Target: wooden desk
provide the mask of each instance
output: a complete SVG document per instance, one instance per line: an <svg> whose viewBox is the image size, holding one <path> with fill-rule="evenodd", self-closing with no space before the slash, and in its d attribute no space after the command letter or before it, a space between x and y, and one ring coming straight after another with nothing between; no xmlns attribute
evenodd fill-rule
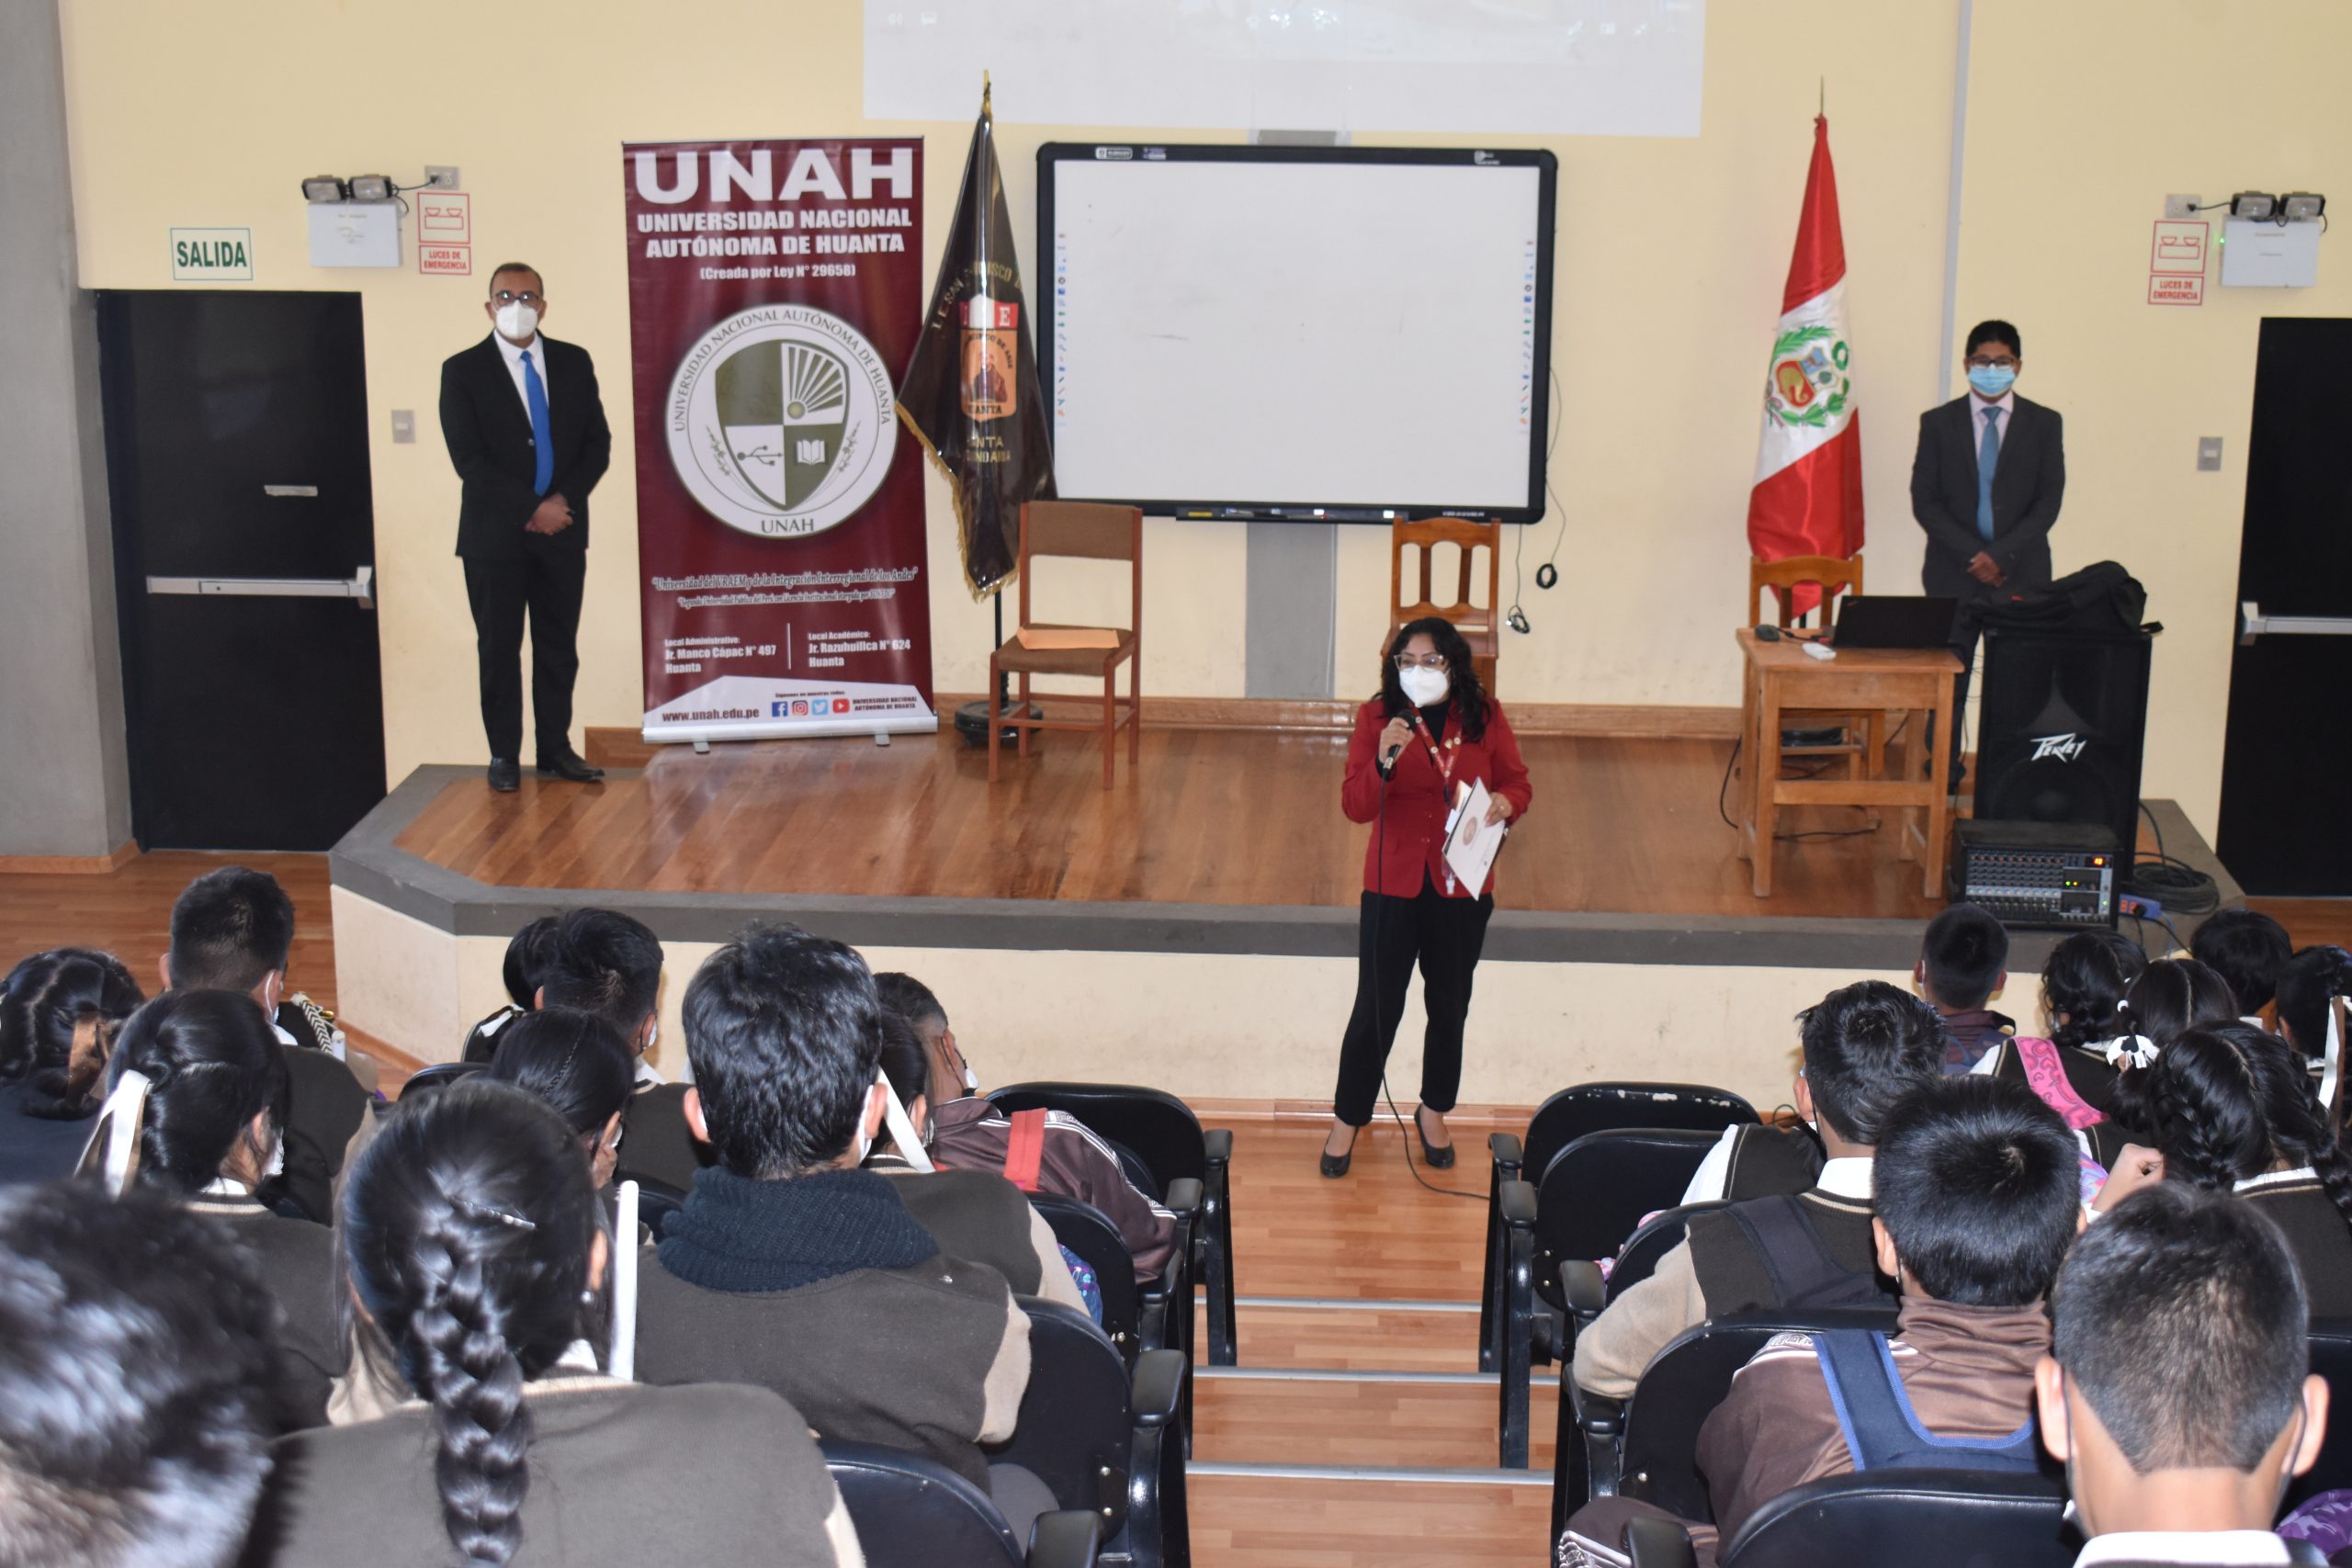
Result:
<svg viewBox="0 0 2352 1568"><path fill-rule="evenodd" d="M1741 745L1746 762L1741 787L1741 852L1752 865L1754 894L1770 895L1779 807L1797 805L1847 805L1900 809L1898 852L1908 858L1914 840L1920 846L1925 896L1940 897L1950 829L1948 783L1952 726L1936 722L1931 759L1922 778L1919 739L1930 715L1948 715L1961 661L1948 650L1848 649L1830 661L1806 656L1801 640L1760 641L1749 626L1736 632L1744 663ZM1782 711L1797 709L1899 712L1913 714L1896 773L1887 776L1881 728L1861 778L1781 779Z"/></svg>

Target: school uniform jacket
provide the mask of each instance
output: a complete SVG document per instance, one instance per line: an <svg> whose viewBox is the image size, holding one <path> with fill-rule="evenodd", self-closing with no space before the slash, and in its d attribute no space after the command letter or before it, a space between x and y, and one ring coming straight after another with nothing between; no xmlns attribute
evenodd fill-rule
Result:
<svg viewBox="0 0 2352 1568"><path fill-rule="evenodd" d="M251 1195L208 1194L187 1201L188 1209L222 1222L257 1261L262 1280L280 1308L275 1400L278 1430L287 1431L325 1425L332 1382L345 1371L347 1359L338 1308L340 1282L333 1234L325 1225L274 1213Z"/></svg>
<svg viewBox="0 0 2352 1568"><path fill-rule="evenodd" d="M1012 1182L987 1171L942 1169L920 1173L894 1153L871 1156L865 1168L891 1179L906 1209L949 1255L971 1259L998 1270L1016 1295L1040 1297L1084 1313L1086 1305L1050 1225Z"/></svg>
<svg viewBox="0 0 2352 1568"><path fill-rule="evenodd" d="M2314 1171L2307 1167L2261 1175L2235 1184L2235 1191L2279 1225L2305 1283L2313 1319L2352 1318L2352 1230Z"/></svg>
<svg viewBox="0 0 2352 1568"><path fill-rule="evenodd" d="M784 1399L766 1390L724 1384L658 1389L597 1376L560 1375L526 1385L523 1397L534 1425L520 1523L519 1564L756 1563L764 1568L856 1568L864 1562L854 1527L804 1419ZM274 1470L254 1522L243 1568L447 1568L457 1558L444 1527L434 1467L439 1446L431 1406L409 1400L378 1419L282 1438L273 1448Z"/></svg>
<svg viewBox="0 0 2352 1568"><path fill-rule="evenodd" d="M1448 713L1443 734L1435 737L1439 752L1451 760L1451 784L1419 731L1407 742L1388 778L1384 808L1378 739L1390 716L1384 699L1377 696L1361 706L1349 747L1341 791L1342 810L1351 822L1380 824L1366 850L1365 890L1408 898L1418 897L1425 882L1445 894L1449 876L1443 859L1444 827L1453 786L1478 780L1510 803L1513 830L1532 801L1528 772L1501 705L1489 696L1485 733L1476 740L1460 732L1458 714ZM1484 891L1490 891L1504 864L1498 859ZM1457 884L1449 897L1469 897L1469 889Z"/></svg>
<svg viewBox="0 0 2352 1568"><path fill-rule="evenodd" d="M1129 1184L1115 1150L1078 1119L1059 1111L1047 1112L1037 1183L1039 1189L1086 1201L1109 1218L1126 1242L1138 1282L1158 1280L1174 1255L1177 1234L1174 1214ZM1003 1172L1011 1137L1011 1120L985 1098L975 1095L951 1100L934 1110L933 1156L943 1168Z"/></svg>
<svg viewBox="0 0 2352 1568"><path fill-rule="evenodd" d="M1693 1215L1686 1239L1662 1256L1653 1275L1631 1287L1577 1337L1572 1373L1577 1385L1612 1400L1629 1398L1651 1359L1683 1330L1724 1314L1779 1305L1778 1292L1770 1272L1739 1222L1725 1211ZM1819 1185L1797 1197L1830 1259L1852 1273L1876 1275L1868 1158L1849 1156L1825 1164ZM1881 1278L1892 1306L1894 1286Z"/></svg>

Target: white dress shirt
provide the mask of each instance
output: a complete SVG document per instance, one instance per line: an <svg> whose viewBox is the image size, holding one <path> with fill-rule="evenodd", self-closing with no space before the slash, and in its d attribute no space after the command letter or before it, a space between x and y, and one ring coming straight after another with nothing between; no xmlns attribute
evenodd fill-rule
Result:
<svg viewBox="0 0 2352 1568"><path fill-rule="evenodd" d="M521 358L526 350L531 353L533 368L537 371L543 388L551 393L551 385L542 335L535 332L529 344L518 345L508 340L503 334L493 332L493 338L504 360L518 397L522 400L527 421L529 405Z"/></svg>
<svg viewBox="0 0 2352 1568"><path fill-rule="evenodd" d="M2172 1531L2117 1532L2100 1535L2087 1541L2076 1559L2075 1568L2095 1568L2096 1564L2111 1562L2197 1564L2203 1568L2232 1568L2235 1565L2283 1564L2291 1561L2284 1540L2270 1531L2249 1529L2205 1532Z"/></svg>

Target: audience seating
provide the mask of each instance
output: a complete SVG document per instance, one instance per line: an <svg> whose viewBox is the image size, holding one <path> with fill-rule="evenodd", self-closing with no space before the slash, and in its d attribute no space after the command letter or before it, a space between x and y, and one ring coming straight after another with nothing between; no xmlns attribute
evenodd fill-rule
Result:
<svg viewBox="0 0 2352 1568"><path fill-rule="evenodd" d="M1717 1554L1718 1568L1821 1568L1825 1564L1900 1562L1909 1568L2070 1568L2081 1546L2064 1518L2066 1494L2063 1482L2049 1476L1960 1471L1890 1469L1828 1478L1795 1488L1765 1505ZM1626 1531L1634 1568L1690 1568L1694 1561L1687 1533L1669 1523Z"/></svg>
<svg viewBox="0 0 2352 1568"><path fill-rule="evenodd" d="M449 1086L482 1070L484 1063L446 1062L428 1065L412 1075L403 1086L401 1093L426 1092Z"/></svg>
<svg viewBox="0 0 2352 1568"><path fill-rule="evenodd" d="M1498 1205L1505 1236L1502 1300L1494 1318L1495 1342L1487 1359L1499 1375L1501 1465L1519 1469L1528 1463L1531 1367L1539 1363L1568 1364L1574 1344L1560 1270L1562 1263L1612 1256L1649 1213L1674 1207L1721 1133L1674 1128L1621 1127L1585 1134L1555 1155L1537 1186L1516 1180L1504 1182Z"/></svg>
<svg viewBox="0 0 2352 1568"><path fill-rule="evenodd" d="M951 1563L978 1568L1087 1568L1097 1562L1101 1525L1092 1514L1076 1511L1053 1512L1037 1519L1026 1551L987 1494L943 1465L911 1452L880 1446L824 1439L819 1445L856 1529L865 1561L875 1568L904 1563Z"/></svg>
<svg viewBox="0 0 2352 1568"><path fill-rule="evenodd" d="M1229 1172L1232 1135L1228 1129L1204 1129L1188 1105L1161 1090L1132 1086L1038 1081L1001 1087L987 1097L1005 1113L1039 1108L1065 1111L1122 1151L1123 1164L1132 1154L1131 1179L1138 1166L1146 1178L1138 1186L1166 1203L1176 1182L1187 1179L1200 1182L1201 1201L1189 1247L1180 1252L1187 1274L1175 1293L1183 1309L1169 1314L1170 1342L1192 1356L1194 1283L1205 1291L1209 1365L1236 1365L1235 1294Z"/></svg>
<svg viewBox="0 0 2352 1568"><path fill-rule="evenodd" d="M1617 1403L1564 1383L1559 1448L1555 1461L1555 1513L1563 1519L1590 1497L1621 1495L1654 1504L1682 1517L1704 1520L1713 1517L1708 1490L1697 1469L1696 1451L1700 1427L1728 1393L1734 1377L1776 1334L1845 1326L1892 1332L1897 1319L1892 1309L1770 1310L1732 1314L1696 1325L1675 1338L1651 1361L1631 1400Z"/></svg>
<svg viewBox="0 0 2352 1568"><path fill-rule="evenodd" d="M1132 1377L1117 1351L1085 1313L1032 1298L1020 1298L1030 1320L1032 1370L1011 1442L990 1454L994 1461L1023 1465L1039 1477L1064 1508L1085 1510L1102 1522L1103 1557L1142 1568L1186 1568L1190 1562L1184 1452L1179 1416L1184 1368L1179 1353L1162 1348L1138 1357Z"/></svg>
<svg viewBox="0 0 2352 1568"><path fill-rule="evenodd" d="M670 1184L642 1176L615 1179L635 1181L639 1187L639 1220L657 1243L665 1236L670 1224L682 1210L686 1194Z"/></svg>
<svg viewBox="0 0 2352 1568"><path fill-rule="evenodd" d="M1728 1091L1691 1085L1605 1080L1571 1087L1553 1094L1538 1108L1523 1135L1495 1134L1488 1138L1491 1157L1480 1332L1480 1371L1496 1371L1496 1312L1500 1303L1505 1257L1499 1202L1502 1185L1532 1170L1539 1179L1560 1150L1587 1133L1619 1127L1683 1128L1720 1132L1724 1126L1757 1122L1757 1113L1744 1099Z"/></svg>

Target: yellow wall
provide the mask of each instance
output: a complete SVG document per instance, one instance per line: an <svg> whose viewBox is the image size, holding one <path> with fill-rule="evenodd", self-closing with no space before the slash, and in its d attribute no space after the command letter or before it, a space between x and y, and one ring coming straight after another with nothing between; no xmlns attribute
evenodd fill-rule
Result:
<svg viewBox="0 0 2352 1568"><path fill-rule="evenodd" d="M918 132L931 139L926 225L934 249L950 211L969 125L864 120L858 0L713 0L653 11L605 0L524 1L490 12L444 0L243 0L240 5L62 0L83 282L93 288L169 288L164 233L171 225L250 225L259 287L365 292L390 770L481 757L468 617L452 547L457 489L433 421L438 361L477 335L483 279L318 271L307 265L300 176L459 164L475 200L477 262L526 256L548 273L551 331L593 351L623 431L628 342L618 146L626 140ZM1744 588L1742 523L1754 457L1758 383L1792 239L1817 79L1826 75L1850 263L1874 587L1908 589L1921 556L1905 491L1917 411L1950 392L1937 381L1958 0L1721 0L1710 8L1703 135L1690 141L1562 140L1555 358L1566 396L1553 480L1569 518L1560 588L1522 591L1537 631L1508 648L1504 695L1529 702L1727 704L1736 697L1728 636ZM2228 610L2257 317L2267 309L2352 313L2352 263L2324 256L2322 288L2288 298L2219 297L2194 312L2143 305L2147 227L2166 190L2221 195L2245 185L2345 190L2352 114L2324 74L2352 39L2341 1L1978 0L1959 315L2008 314L2031 340L2027 389L2067 412L2073 489L2056 544L2060 569L2112 555L2139 570L2171 631L2160 653L2146 783L2211 829L2217 790ZM1238 694L1243 684L1241 529L1156 524L1148 541L1151 690L1167 694ZM582 725L634 725L639 713L632 444L624 437L598 501L577 716ZM944 488L930 487L936 682L951 691L982 684L988 612L962 592ZM1340 686L1366 688L1387 593L1385 540L1369 528L1341 535ZM1023 126L1019 103L998 105L1018 232L1030 233L1035 144L1085 130ZM2191 474L2196 434L2230 438L2222 475ZM389 444L392 409L418 411L419 443ZM1550 547L1556 519L1527 530L1528 571ZM504 42L528 49L518 86L492 52Z"/></svg>

